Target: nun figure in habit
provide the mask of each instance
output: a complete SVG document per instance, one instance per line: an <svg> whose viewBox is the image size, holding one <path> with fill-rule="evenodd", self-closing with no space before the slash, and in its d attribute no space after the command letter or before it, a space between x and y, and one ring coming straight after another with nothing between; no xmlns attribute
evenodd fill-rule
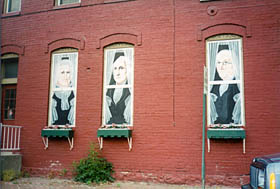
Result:
<svg viewBox="0 0 280 189"><path fill-rule="evenodd" d="M129 61L124 52L122 51L116 51L113 61L112 72L110 80L109 85L113 85L116 87L114 88L109 88L106 93L106 110L105 123L108 124L122 124L129 125L131 117L130 119L131 113L130 115L131 107L131 96L130 89L127 87L118 87L118 85L128 85L128 67Z"/></svg>
<svg viewBox="0 0 280 189"><path fill-rule="evenodd" d="M240 90L238 84L220 84L218 85L213 85L210 90L210 94L211 98L210 97L211 119L211 124L241 124L241 109L240 94ZM239 72L237 68L239 63L237 63L238 59L235 54L234 50L231 50L230 47L235 47L227 44L219 44L218 48L215 61L215 66L216 64L215 70L214 81L229 81L236 80Z"/></svg>
<svg viewBox="0 0 280 189"><path fill-rule="evenodd" d="M69 89L68 91L67 88L73 87L72 78L73 71L72 70L72 62L66 57L62 57L60 61L56 70L56 76L57 80L55 84L55 88L59 90L54 90L54 93L52 97L52 125L73 125L74 123L74 100L75 96L73 90ZM65 89L67 90L62 90Z"/></svg>

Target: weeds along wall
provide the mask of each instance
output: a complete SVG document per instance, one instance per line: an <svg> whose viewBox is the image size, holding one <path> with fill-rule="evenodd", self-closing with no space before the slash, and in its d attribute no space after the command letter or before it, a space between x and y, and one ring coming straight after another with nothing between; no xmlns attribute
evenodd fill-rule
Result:
<svg viewBox="0 0 280 189"><path fill-rule="evenodd" d="M132 44L134 48L134 66L133 149L128 151L127 139L104 139L102 155L114 164L115 176L119 180L149 181L182 184L199 184L201 176L202 138L202 123L203 67L206 63L206 39L219 34L235 34L242 38L244 86L244 103L246 127L246 153L242 154L242 140L211 140L211 152L206 153L206 183L211 184L238 185L248 181L249 165L253 157L277 152L280 146L279 140L280 104L279 96L280 48L280 3L276 0L267 1L263 0L229 0L202 2L198 0L187 1L183 0L164 0L160 1L140 0L90 0L84 0L72 6L54 7L52 0L36 1L22 1L21 11L17 14L2 14L1 45L2 54L13 52L19 54L16 106L16 115L13 124L24 126L22 133L21 145L23 157L23 167L33 174L44 175L50 172L71 168L73 162L87 156L91 141L98 144L97 131L102 123L104 48L112 43L121 42ZM45 151L40 132L48 123L48 113L51 66L51 56L53 51L64 47L71 47L77 49L78 57L75 138L74 147L70 152L67 140L49 139L49 148ZM12 123L6 120L6 124Z"/></svg>

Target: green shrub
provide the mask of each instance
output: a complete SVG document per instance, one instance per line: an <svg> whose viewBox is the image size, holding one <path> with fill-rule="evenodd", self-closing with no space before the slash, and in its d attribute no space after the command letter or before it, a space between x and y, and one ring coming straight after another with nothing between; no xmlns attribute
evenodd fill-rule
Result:
<svg viewBox="0 0 280 189"><path fill-rule="evenodd" d="M59 174L59 176L64 177L67 175L68 171L68 170L64 168L64 169L61 170Z"/></svg>
<svg viewBox="0 0 280 189"><path fill-rule="evenodd" d="M17 178L17 174L14 170L10 169L11 170L4 170L3 173L3 181L8 182L13 180Z"/></svg>
<svg viewBox="0 0 280 189"><path fill-rule="evenodd" d="M75 176L74 179L75 181L82 182L87 184L96 183L112 182L115 180L112 176L113 171L113 167L112 163L108 162L105 158L101 157L95 146L93 144L90 146L90 150L89 153L87 157L82 159L78 162L73 161L74 171Z"/></svg>
<svg viewBox="0 0 280 189"><path fill-rule="evenodd" d="M30 177L30 173L25 170L21 171L19 178L20 177L29 178Z"/></svg>
<svg viewBox="0 0 280 189"><path fill-rule="evenodd" d="M56 176L56 172L54 171L50 171L47 176L49 180L50 179L54 179Z"/></svg>

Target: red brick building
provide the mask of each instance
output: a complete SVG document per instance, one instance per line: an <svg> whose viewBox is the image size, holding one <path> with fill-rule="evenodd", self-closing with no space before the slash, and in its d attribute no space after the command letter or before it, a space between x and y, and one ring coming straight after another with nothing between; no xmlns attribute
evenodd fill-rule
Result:
<svg viewBox="0 0 280 189"><path fill-rule="evenodd" d="M149 181L182 184L199 184L201 180L204 66L211 70L214 49L209 44L230 43L235 40L238 47L231 48L238 52L238 75L226 81L211 79L214 72L208 71L208 86L206 116L206 126L245 126L246 136L246 152L243 154L243 141L239 139L211 139L211 151L205 153L206 176L206 184L240 185L248 180L249 164L253 157L271 153L279 152L280 122L279 78L280 66L280 4L278 0L230 0L210 1L163 0L159 1L141 0L70 0L66 1L56 0L2 0L1 33L1 46L2 68L8 71L9 63L17 62L17 76L2 76L2 123L10 125L20 125L24 127L21 134L21 152L23 156L23 168L34 174L47 174L51 171L70 170L73 162L85 157L91 142L98 143L97 132L101 125L124 125L120 122L107 121L106 102L107 90L128 89L130 97L129 122L124 115L126 125L133 126L132 138L133 138L132 150L129 152L126 138L104 138L102 154L115 165L115 178L123 180ZM54 104L53 94L58 90L55 86L55 68L56 57L70 59L74 63L72 69L72 82L65 91L74 91L73 112L73 120L65 123L74 126L74 148L70 151L67 140L58 138L50 139L48 149L44 149L41 133L45 126L65 124L53 124L52 119L56 117L51 108ZM240 96L240 106L236 115L241 120L226 122L212 121L210 92L214 85L227 87L233 83ZM126 50L131 62L127 83L121 87L111 85L107 76L109 54L117 49ZM16 92L16 100L12 95L4 98L9 88ZM65 107L72 106L70 100Z"/></svg>

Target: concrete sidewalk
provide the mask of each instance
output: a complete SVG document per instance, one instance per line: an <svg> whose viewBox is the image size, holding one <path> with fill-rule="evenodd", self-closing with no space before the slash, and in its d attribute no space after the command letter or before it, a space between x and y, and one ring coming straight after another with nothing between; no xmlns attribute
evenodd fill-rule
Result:
<svg viewBox="0 0 280 189"><path fill-rule="evenodd" d="M0 189L201 189L201 186L174 185L166 184L149 183L141 182L125 182L117 181L113 183L108 184L104 184L96 186L91 186L84 184L79 183L72 180L62 179L51 179L36 177L32 177L28 178L23 178L15 180L11 182L1 182L0 185ZM212 186L210 187L208 186L205 188L210 189L238 189L241 187L230 187L216 186Z"/></svg>

